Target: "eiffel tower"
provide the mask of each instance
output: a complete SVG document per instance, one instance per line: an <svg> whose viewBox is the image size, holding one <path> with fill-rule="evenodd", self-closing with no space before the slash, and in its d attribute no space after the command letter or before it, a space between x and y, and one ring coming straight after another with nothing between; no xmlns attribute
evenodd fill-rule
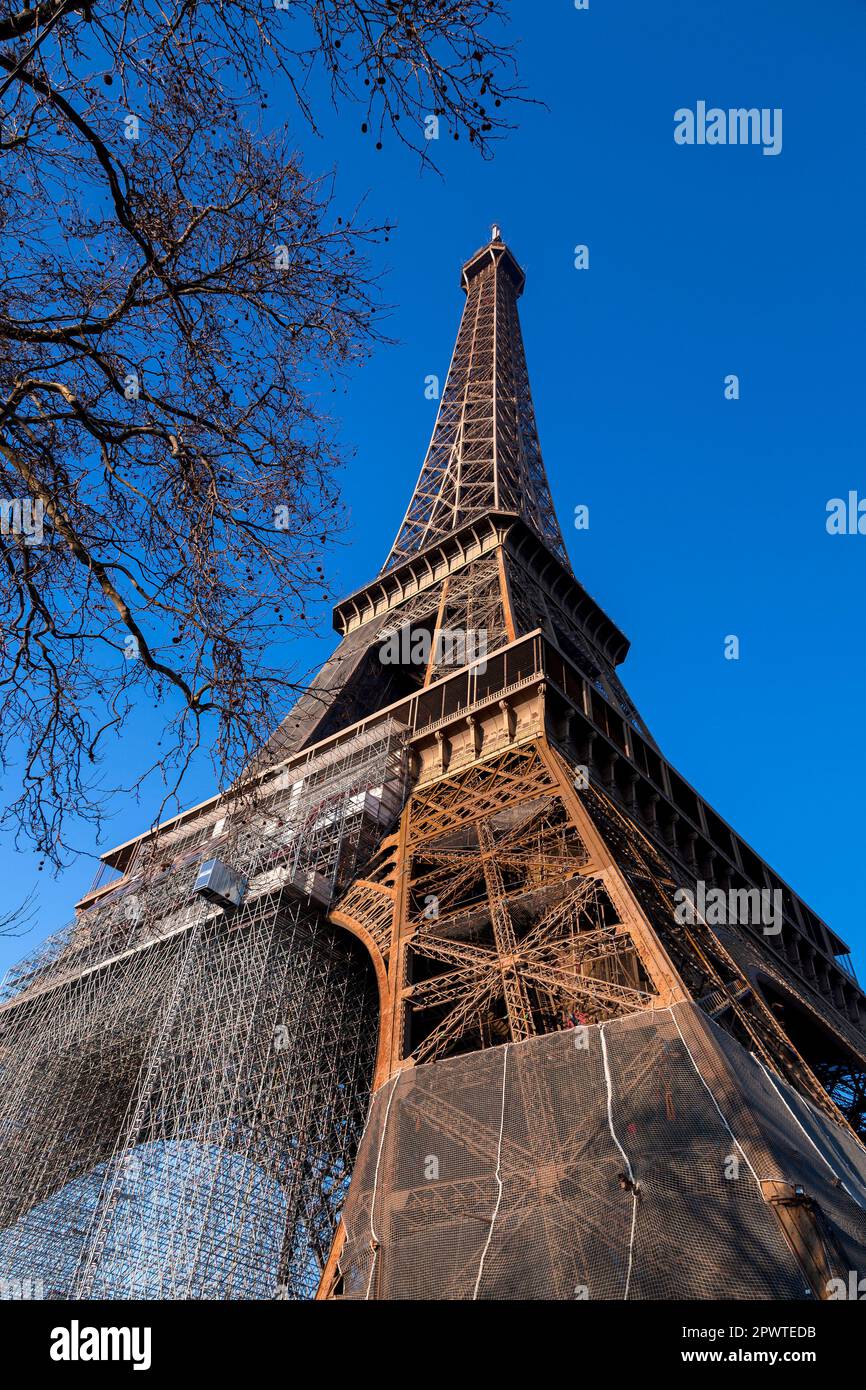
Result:
<svg viewBox="0 0 866 1390"><path fill-rule="evenodd" d="M398 536L378 577L335 607L339 646L272 738L250 787L211 800L109 852L71 924L10 973L0 1014L0 1280L36 1279L55 1297L447 1299L825 1298L866 1259L866 1004L841 941L667 762L618 676L629 642L572 573L543 468L518 314L525 274L497 229L462 268L463 314L430 445Z"/></svg>
<svg viewBox="0 0 866 1390"><path fill-rule="evenodd" d="M347 683L315 737L341 719L371 660L378 696L410 730L412 789L397 826L330 915L362 941L375 962L381 1018L372 1108L343 1223L320 1290L320 1297L575 1297L774 1296L809 1285L822 1298L832 1271L864 1260L866 1155L855 1136L866 1120L866 1005L843 943L667 762L618 676L629 641L573 575L544 472L518 315L525 274L494 225L491 240L462 266L463 315L431 442L403 523L380 575L335 610ZM795 1157L807 1128L824 1158L820 1179ZM677 1248L704 1249L715 1227L716 1247L696 1269L677 1270ZM720 1179L724 1157L739 1156L752 1175L743 1183ZM837 1231L853 1221L861 1244L843 1256ZM853 1210L837 1211L841 1183ZM777 905L772 923L757 905Z"/></svg>

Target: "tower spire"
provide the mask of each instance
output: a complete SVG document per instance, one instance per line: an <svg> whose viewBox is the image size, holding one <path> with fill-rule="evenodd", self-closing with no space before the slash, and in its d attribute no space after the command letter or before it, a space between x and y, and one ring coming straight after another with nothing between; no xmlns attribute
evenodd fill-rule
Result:
<svg viewBox="0 0 866 1390"><path fill-rule="evenodd" d="M521 516L566 566L568 562L541 456L517 306L526 276L494 222L490 241L473 254L462 268L461 285L467 297L432 437L410 504L383 570L387 571L462 526L493 510Z"/></svg>

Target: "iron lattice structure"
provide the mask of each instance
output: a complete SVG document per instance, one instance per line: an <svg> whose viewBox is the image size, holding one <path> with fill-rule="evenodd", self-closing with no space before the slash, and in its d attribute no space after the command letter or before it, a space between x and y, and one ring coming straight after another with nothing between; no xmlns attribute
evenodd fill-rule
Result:
<svg viewBox="0 0 866 1390"><path fill-rule="evenodd" d="M385 566L386 570L492 510L509 511L521 516L537 531L563 563L568 564L543 465L517 308L524 281L523 271L498 236L465 264L462 280L466 303L431 442L409 507Z"/></svg>
<svg viewBox="0 0 866 1390"><path fill-rule="evenodd" d="M783 1297L807 1287L822 1298L837 1272L866 1266L866 1154L861 1143L866 1089L866 1004L843 943L666 761L618 675L629 642L569 569L541 460L517 312L524 274L498 234L463 267L464 313L430 448L403 525L382 572L334 610L340 645L273 737L242 796L219 798L112 852L70 929L14 973L0 1015L0 1257L11 1279L43 1278L59 1294L305 1297L480 1297ZM240 909L204 903L191 893L198 863L216 855L249 880ZM682 893L753 905L772 894L779 910L769 933L757 915L682 914ZM704 1276L674 1256L691 1246ZM731 1185L732 1157L749 1183Z"/></svg>

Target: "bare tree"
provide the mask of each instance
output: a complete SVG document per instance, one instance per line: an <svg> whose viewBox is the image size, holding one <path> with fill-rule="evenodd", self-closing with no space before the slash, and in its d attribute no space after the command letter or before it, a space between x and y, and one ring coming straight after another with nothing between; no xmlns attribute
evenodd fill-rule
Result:
<svg viewBox="0 0 866 1390"><path fill-rule="evenodd" d="M424 154L424 120L433 117L486 152L504 123L498 108L510 94L511 53L488 36L503 18L499 0L272 0L114 0L47 0L20 8L0 1L0 342L0 726L6 733L1 757L20 782L0 820L57 866L64 860L69 812L97 824L111 787L136 785L157 766L172 797L196 749L209 748L219 784L235 776L266 737L301 677L285 669L285 639L302 630L323 590L322 550L341 523L336 477L342 454L322 401L322 383L357 362L377 335L378 291L367 248L389 230L335 211L332 177L307 174L287 126L264 114L274 92L294 95L294 112L315 129L317 92L355 108L363 131L380 144L386 129ZM149 701L163 713L165 730L152 767L116 770L121 734L136 710Z"/></svg>

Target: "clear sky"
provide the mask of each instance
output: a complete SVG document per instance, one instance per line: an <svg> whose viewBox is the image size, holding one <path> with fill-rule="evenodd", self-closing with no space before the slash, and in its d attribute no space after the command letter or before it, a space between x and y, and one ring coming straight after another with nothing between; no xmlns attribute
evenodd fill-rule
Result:
<svg viewBox="0 0 866 1390"><path fill-rule="evenodd" d="M338 592L350 592L379 570L401 519L432 428L435 403L424 399L425 376L446 373L461 306L459 266L498 222L527 273L522 321L546 467L575 572L633 642L621 674L669 760L855 949L855 961L866 974L866 932L860 894L866 821L863 616L866 536L829 536L825 526L828 499L866 493L863 399L866 213L864 192L866 8L860 0L699 0L591 0L588 11L575 11L573 0L515 1L512 8L526 90L547 104L519 112L520 127L486 164L444 134L436 150L444 178L418 172L417 160L391 140L377 153L354 110L324 119L322 141L297 128L309 169L338 168L338 198L348 209L365 194L371 220L395 219L397 231L379 253L395 346L382 346L344 394L327 398L356 454L343 479L352 522L348 543L333 553L331 579ZM0 941L0 969L63 924L94 872L87 857L53 880L5 844L0 855L7 904L38 883L41 925L22 941ZM757 147L676 145L674 111L706 106L782 108L784 143L774 158ZM121 842L147 825L157 793L152 802L117 804L103 846ZM150 716L115 754L120 768L143 764L154 725ZM323 628L322 637L285 653L297 668L324 659L336 639ZM212 792L204 767L188 784L190 804ZM590 530L577 532L570 522L578 503L590 506ZM573 268L577 244L590 247L589 270ZM728 634L740 637L740 660L723 657ZM725 400L724 380L739 376L740 400Z"/></svg>

